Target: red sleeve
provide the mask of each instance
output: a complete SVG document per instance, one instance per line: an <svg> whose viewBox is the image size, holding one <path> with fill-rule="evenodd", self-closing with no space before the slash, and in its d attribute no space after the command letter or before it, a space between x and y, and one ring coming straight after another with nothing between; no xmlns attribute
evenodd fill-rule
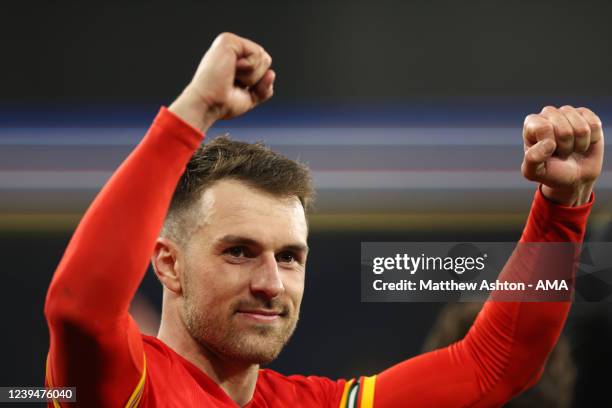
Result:
<svg viewBox="0 0 612 408"><path fill-rule="evenodd" d="M374 408L403 406L412 407L496 407L502 405L513 397L536 383L549 353L555 345L570 308L570 302L500 302L488 301L465 338L449 347L424 354L403 362L377 375L374 393ZM586 222L593 200L587 205L573 208L556 205L550 202L537 191L527 223L520 242L581 242L584 238ZM501 274L519 270L524 261L512 255ZM573 266L568 262L567 269L571 277Z"/></svg>
<svg viewBox="0 0 612 408"><path fill-rule="evenodd" d="M145 273L173 193L186 164L204 136L163 107L145 137L109 180L87 211L74 234L54 275L47 294L45 313L50 331L50 348L47 365L46 383L56 386L77 386L79 406L91 407L117 407L124 406L144 377L145 365L141 336L135 323L128 314L129 304Z"/></svg>

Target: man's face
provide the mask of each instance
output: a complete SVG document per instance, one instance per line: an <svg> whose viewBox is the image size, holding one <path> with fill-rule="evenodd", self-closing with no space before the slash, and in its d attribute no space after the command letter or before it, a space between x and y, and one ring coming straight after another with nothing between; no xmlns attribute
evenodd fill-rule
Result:
<svg viewBox="0 0 612 408"><path fill-rule="evenodd" d="M204 347L219 356L247 363L267 364L276 358L296 327L304 288L307 230L305 213L297 197L281 198L256 190L239 181L225 179L218 182L206 190L196 208L193 232L185 244L184 271L182 276L183 300L181 315L192 337Z"/></svg>

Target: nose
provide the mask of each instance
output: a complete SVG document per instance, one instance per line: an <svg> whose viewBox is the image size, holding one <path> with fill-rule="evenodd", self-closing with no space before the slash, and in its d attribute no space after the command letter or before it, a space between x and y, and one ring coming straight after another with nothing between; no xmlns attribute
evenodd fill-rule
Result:
<svg viewBox="0 0 612 408"><path fill-rule="evenodd" d="M280 295L284 291L284 287L276 259L274 253L270 254L266 253L261 255L261 262L252 273L250 287L251 292L256 295L263 295L268 299L272 299Z"/></svg>

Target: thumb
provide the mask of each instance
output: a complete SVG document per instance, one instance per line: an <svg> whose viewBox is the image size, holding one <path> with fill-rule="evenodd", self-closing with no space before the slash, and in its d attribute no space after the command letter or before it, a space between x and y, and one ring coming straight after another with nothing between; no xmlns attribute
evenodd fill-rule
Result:
<svg viewBox="0 0 612 408"><path fill-rule="evenodd" d="M540 181L546 175L546 161L551 157L555 150L557 144L551 139L544 139L531 146L525 153L525 154L521 169L524 177L532 181Z"/></svg>

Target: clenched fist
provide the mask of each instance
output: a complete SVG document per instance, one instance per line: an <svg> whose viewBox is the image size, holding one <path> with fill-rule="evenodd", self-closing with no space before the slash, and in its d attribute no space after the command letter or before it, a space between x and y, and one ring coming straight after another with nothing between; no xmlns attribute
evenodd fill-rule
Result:
<svg viewBox="0 0 612 408"><path fill-rule="evenodd" d="M542 193L549 199L560 204L571 206L581 205L588 202L595 181L601 172L604 152L604 138L601 120L590 109L565 106L558 108L547 106L538 114L527 115L524 123L523 136L525 154L522 166L522 173L528 179L542 184Z"/></svg>
<svg viewBox="0 0 612 408"><path fill-rule="evenodd" d="M172 111L195 127L203 131L207 129L218 119L229 119L245 113L272 96L275 73L270 68L272 60L269 54L259 45L249 40L230 33L223 33L216 38L204 56L191 82L170 107Z"/></svg>

